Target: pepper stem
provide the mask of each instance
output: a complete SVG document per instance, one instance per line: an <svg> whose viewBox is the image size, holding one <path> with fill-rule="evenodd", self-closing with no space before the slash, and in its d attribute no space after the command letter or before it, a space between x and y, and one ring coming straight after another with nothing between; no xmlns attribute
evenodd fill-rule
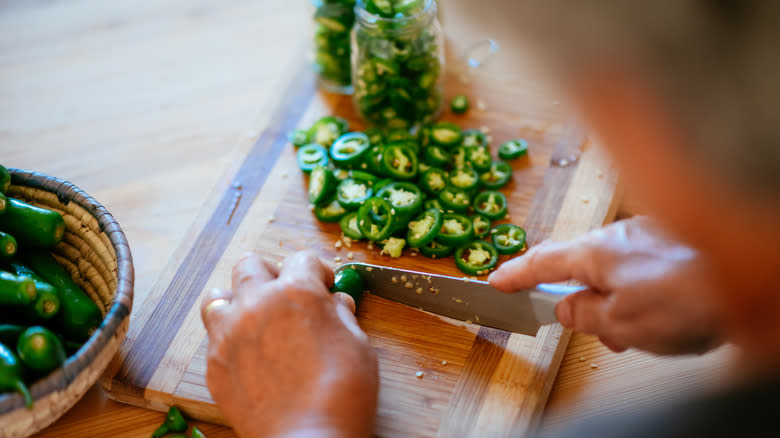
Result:
<svg viewBox="0 0 780 438"><path fill-rule="evenodd" d="M18 392L21 393L25 400L26 406L28 410L32 410L33 406L33 399L27 387L22 380L18 379L12 384Z"/></svg>

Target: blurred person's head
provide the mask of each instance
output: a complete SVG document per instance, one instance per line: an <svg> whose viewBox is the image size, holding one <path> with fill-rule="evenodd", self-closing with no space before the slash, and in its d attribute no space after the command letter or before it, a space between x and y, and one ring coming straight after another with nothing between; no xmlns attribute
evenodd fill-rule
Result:
<svg viewBox="0 0 780 438"><path fill-rule="evenodd" d="M615 158L630 194L638 199L675 234L703 252L727 293L714 297L726 313L732 334L755 352L762 350L780 360L780 292L775 274L780 274L780 2L725 0L612 1L608 0L576 1L542 0L505 3L517 22L518 34L541 59L543 66L568 93L597 137Z"/></svg>

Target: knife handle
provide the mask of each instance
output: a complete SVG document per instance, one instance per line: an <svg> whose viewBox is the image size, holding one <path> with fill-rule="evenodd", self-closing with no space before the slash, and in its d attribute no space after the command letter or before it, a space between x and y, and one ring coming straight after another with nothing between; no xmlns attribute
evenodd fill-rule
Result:
<svg viewBox="0 0 780 438"><path fill-rule="evenodd" d="M535 315L540 324L544 325L558 322L555 313L555 307L557 303L565 297L573 293L588 289L587 287L579 286L551 284L539 284L529 295Z"/></svg>

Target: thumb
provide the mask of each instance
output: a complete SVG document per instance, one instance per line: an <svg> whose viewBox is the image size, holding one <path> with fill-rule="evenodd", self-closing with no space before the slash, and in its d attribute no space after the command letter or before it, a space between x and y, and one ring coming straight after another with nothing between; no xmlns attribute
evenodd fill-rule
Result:
<svg viewBox="0 0 780 438"><path fill-rule="evenodd" d="M339 318L346 328L357 338L363 340L367 339L366 335L359 326L355 317L356 305L354 299L348 294L341 292L337 292L333 294L333 298L336 304L336 311Z"/></svg>

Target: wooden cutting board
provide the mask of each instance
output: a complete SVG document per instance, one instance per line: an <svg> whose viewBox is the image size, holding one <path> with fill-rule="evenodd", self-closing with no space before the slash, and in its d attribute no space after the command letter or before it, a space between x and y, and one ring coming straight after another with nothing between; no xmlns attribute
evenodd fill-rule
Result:
<svg viewBox="0 0 780 438"><path fill-rule="evenodd" d="M306 179L296 166L295 151L286 136L295 127L307 127L321 115L336 114L349 119L353 130L364 129L353 109L351 99L318 91L308 65L298 68L265 130L254 145L237 153L238 158L211 194L204 193L204 208L146 300L135 307L126 341L100 382L112 399L163 411L175 404L191 417L224 424L225 419L211 399L205 384L207 339L198 311L203 292L213 287L228 287L231 267L244 252L253 250L276 262L293 252L311 247L337 267L336 257L442 274L461 275L451 258L436 261L406 252L401 259L390 259L362 242L338 249L334 245L340 235L338 224L319 223L307 207ZM368 295L358 311L358 320L379 355L381 386L376 431L377 436L481 436L521 436L533 428L544 407L570 335L558 325L545 326L531 337L449 320ZM455 121L465 128L488 127L494 153L501 142L520 137L529 140L529 157L514 161L513 181L502 190L508 195L510 220L526 228L530 246L548 238L568 240L613 219L616 196L616 174L570 117L536 84L518 79L506 84L474 72L459 71L457 67L448 69L445 98L463 92L472 98L472 109L461 117L444 110L441 119ZM425 372L422 380L416 377L417 370Z"/></svg>

